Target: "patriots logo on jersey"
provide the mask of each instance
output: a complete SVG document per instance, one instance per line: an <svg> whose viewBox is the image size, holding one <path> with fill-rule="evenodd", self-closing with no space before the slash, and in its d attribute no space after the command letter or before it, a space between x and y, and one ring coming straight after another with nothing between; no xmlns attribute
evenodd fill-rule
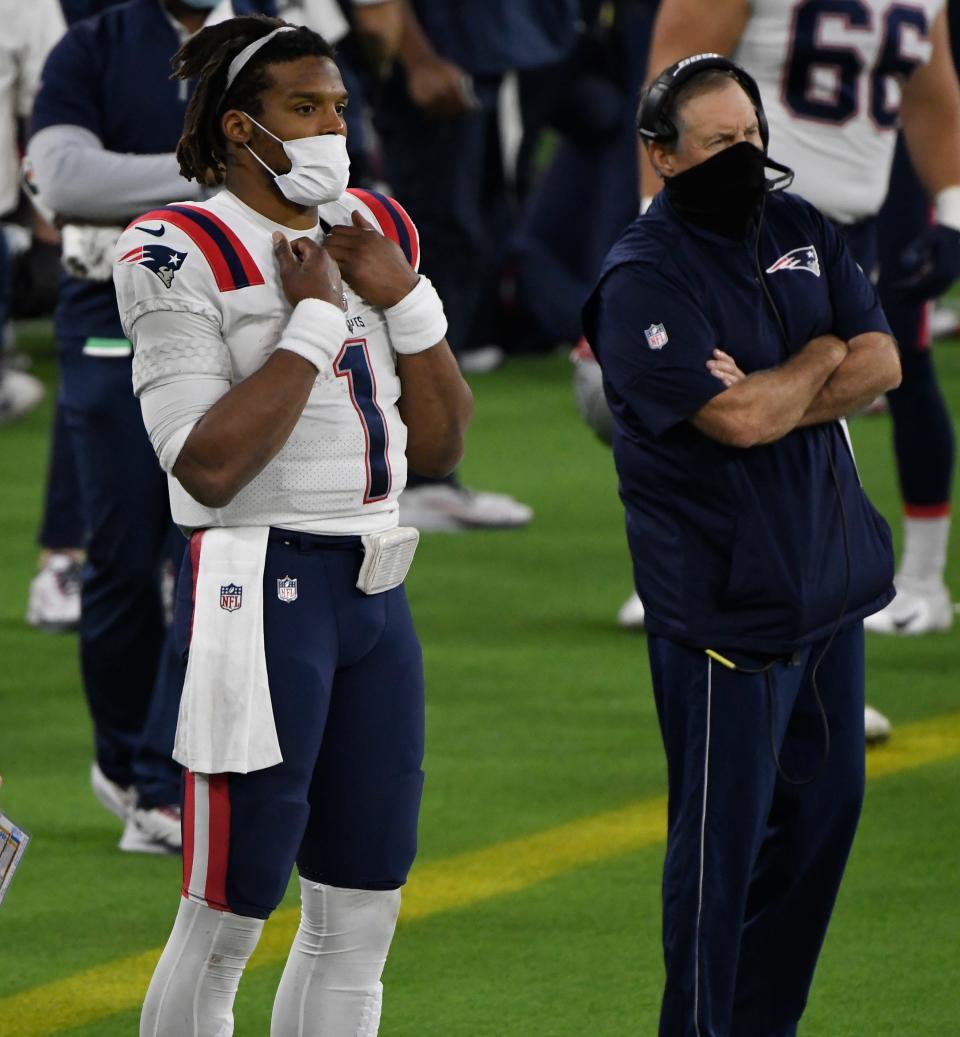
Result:
<svg viewBox="0 0 960 1037"><path fill-rule="evenodd" d="M152 271L163 283L167 289L171 287L176 271L180 268L187 257L187 253L178 251L165 245L155 244L143 244L131 249L120 258L117 262L139 265L143 266Z"/></svg>
<svg viewBox="0 0 960 1037"><path fill-rule="evenodd" d="M815 248L811 245L806 245L792 250L782 256L766 269L767 274L783 270L805 270L820 278L820 268L819 259Z"/></svg>

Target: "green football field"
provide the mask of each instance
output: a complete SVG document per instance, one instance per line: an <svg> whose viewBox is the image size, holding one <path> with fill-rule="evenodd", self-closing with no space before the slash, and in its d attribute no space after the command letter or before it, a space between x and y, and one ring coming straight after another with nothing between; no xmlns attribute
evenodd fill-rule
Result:
<svg viewBox="0 0 960 1037"><path fill-rule="evenodd" d="M611 457L577 419L565 358L517 359L499 372L472 380L478 407L462 472L470 485L512 492L536 508L536 521L525 531L424 537L408 586L425 652L428 687L428 744L420 848L384 980L383 1037L613 1037L655 1034L662 971L659 946L659 884L663 850L665 772L642 636L618 631L613 617L629 590L628 564ZM19 338L51 389L46 405L16 425L0 429L0 808L33 837L0 914L0 1036L110 1037L137 1033L138 1006L178 905L179 860L119 853L120 823L98 806L90 791L91 732L79 678L76 637L38 633L23 623L47 458L54 371L49 325L22 325ZM945 635L868 643L868 698L896 724L891 743L868 754L868 793L863 819L801 1031L811 1037L955 1037L960 1026L960 627ZM266 1037L274 988L297 920L293 886L246 972L236 1004L236 1037ZM854 420L852 430L865 484L899 537L898 503L887 416ZM954 413L960 413L960 343L937 345L938 367ZM954 530L950 582L960 598L960 538Z"/></svg>

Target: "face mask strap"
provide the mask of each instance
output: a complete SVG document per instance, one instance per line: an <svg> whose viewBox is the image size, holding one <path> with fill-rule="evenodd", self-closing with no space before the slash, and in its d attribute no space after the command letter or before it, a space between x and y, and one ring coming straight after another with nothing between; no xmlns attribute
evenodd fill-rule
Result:
<svg viewBox="0 0 960 1037"><path fill-rule="evenodd" d="M249 153L275 178L280 175L271 169L263 159L244 141L244 146ZM284 144L282 141L246 112L241 112L255 125L279 143Z"/></svg>

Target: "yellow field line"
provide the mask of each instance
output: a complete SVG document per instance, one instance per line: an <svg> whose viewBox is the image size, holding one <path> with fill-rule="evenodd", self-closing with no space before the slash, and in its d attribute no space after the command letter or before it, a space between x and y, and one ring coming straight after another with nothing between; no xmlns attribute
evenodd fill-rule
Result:
<svg viewBox="0 0 960 1037"><path fill-rule="evenodd" d="M415 869L403 895L402 923L412 922L519 891L578 868L628 854L662 842L665 836L666 797L658 796L475 851L424 864ZM155 948L139 954L111 961L59 980L0 999L0 1015L4 1037L44 1037L105 1018L123 1010L139 1006L161 949ZM898 727L890 744L867 755L867 777L875 779L960 755L960 712ZM284 961L298 921L299 908L287 908L274 914L266 927L249 969Z"/></svg>

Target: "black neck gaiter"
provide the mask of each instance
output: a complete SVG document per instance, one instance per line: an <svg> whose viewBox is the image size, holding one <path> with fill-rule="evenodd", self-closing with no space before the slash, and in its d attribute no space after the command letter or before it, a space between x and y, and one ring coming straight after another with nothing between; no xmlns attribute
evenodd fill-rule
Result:
<svg viewBox="0 0 960 1037"><path fill-rule="evenodd" d="M670 202L681 219L733 240L743 240L766 191L785 188L793 178L792 171L768 158L763 151L748 142L744 141L723 150L704 162L665 180L665 191ZM764 168L768 165L786 174L771 183L766 180Z"/></svg>

